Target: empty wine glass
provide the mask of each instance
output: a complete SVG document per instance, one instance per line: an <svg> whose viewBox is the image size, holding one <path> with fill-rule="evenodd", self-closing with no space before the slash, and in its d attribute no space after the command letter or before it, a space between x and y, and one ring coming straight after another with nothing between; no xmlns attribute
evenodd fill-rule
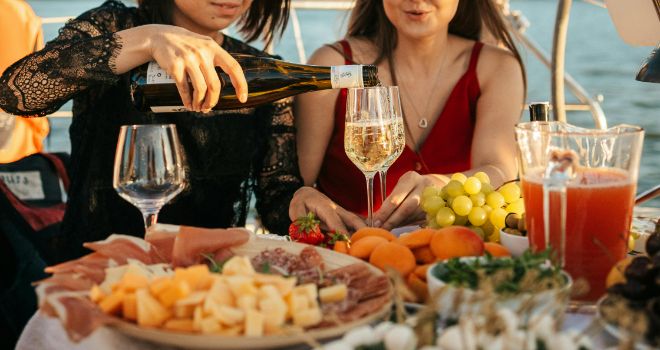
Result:
<svg viewBox="0 0 660 350"><path fill-rule="evenodd" d="M348 90L344 143L345 152L350 160L362 171L366 178L367 190L368 212L367 222L369 226L373 226L373 179L376 173L394 152L392 110L389 99L389 89L385 87L370 87L366 88L352 88Z"/></svg>
<svg viewBox="0 0 660 350"><path fill-rule="evenodd" d="M126 125L121 127L115 156L113 179L113 186L120 196L135 206L142 212L146 233L152 225L156 223L158 214L163 205L164 205L181 192L185 186L185 173L183 165L183 156L174 124L153 124L151 125Z"/></svg>
<svg viewBox="0 0 660 350"><path fill-rule="evenodd" d="M388 158L379 171L381 197L381 201L384 201L387 196L387 190L386 183L387 171L391 165L395 162L402 153L406 144L405 133L405 129L402 115L402 111L400 99L399 90L397 86L388 86L388 94L390 105L392 109L392 117L394 141L394 153Z"/></svg>

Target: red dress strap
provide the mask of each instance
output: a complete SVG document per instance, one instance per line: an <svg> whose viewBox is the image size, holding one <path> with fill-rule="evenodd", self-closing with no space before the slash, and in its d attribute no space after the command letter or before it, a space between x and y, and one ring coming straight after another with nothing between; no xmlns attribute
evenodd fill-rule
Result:
<svg viewBox="0 0 660 350"><path fill-rule="evenodd" d="M345 59L345 64L353 64L352 51L350 45L347 40L344 39L340 41L339 42L342 47Z"/></svg>

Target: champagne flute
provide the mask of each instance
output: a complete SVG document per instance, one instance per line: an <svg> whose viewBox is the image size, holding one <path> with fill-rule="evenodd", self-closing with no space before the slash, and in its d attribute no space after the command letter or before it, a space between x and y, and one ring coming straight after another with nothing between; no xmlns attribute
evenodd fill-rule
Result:
<svg viewBox="0 0 660 350"><path fill-rule="evenodd" d="M392 109L392 114L394 142L394 152L387 160L379 170L380 183L381 197L381 201L384 201L387 196L386 183L387 171L391 165L395 162L402 153L406 145L405 134L405 129L403 121L403 117L400 99L399 90L397 86L388 86L388 94L390 105Z"/></svg>
<svg viewBox="0 0 660 350"><path fill-rule="evenodd" d="M121 127L116 150L113 177L113 186L120 196L138 208L143 216L145 227L145 234L157 221L158 213L163 206L182 191L185 186L185 174L183 164L183 156L174 124L155 124L151 125L126 125Z"/></svg>
<svg viewBox="0 0 660 350"><path fill-rule="evenodd" d="M367 220L368 226L373 226L373 180L375 175L387 160L394 152L394 138L392 116L387 87L369 87L367 88L352 88L348 90L344 143L344 148L348 157L365 175L367 187L368 216Z"/></svg>

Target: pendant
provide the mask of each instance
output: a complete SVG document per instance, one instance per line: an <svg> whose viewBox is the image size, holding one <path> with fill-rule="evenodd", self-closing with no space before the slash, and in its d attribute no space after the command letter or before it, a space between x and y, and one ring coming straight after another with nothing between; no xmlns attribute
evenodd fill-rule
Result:
<svg viewBox="0 0 660 350"><path fill-rule="evenodd" d="M426 118L422 118L422 120L421 118L418 124L419 127L424 129L428 127L428 122Z"/></svg>

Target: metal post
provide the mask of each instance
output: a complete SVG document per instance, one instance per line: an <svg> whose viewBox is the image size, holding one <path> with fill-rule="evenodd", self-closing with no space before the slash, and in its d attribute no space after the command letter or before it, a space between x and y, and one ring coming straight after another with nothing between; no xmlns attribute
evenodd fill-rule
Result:
<svg viewBox="0 0 660 350"><path fill-rule="evenodd" d="M566 122L565 99L564 79L565 59L566 40L570 11L572 0L559 0L557 12L553 39L552 62L552 95L553 113L555 113L555 119L562 122Z"/></svg>

